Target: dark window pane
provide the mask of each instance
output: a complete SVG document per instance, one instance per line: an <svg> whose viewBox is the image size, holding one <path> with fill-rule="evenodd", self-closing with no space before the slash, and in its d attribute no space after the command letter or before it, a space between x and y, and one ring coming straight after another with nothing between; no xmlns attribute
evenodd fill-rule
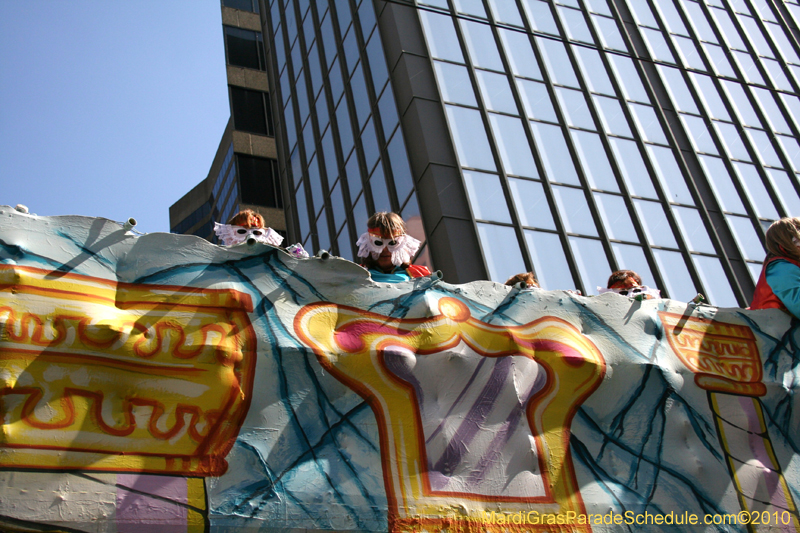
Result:
<svg viewBox="0 0 800 533"><path fill-rule="evenodd" d="M612 148L618 165L629 190L632 195L650 198L657 198L657 195L638 148L635 142L621 139L610 139Z"/></svg>
<svg viewBox="0 0 800 533"><path fill-rule="evenodd" d="M602 244L599 240L589 239L574 237L569 237L570 244L576 264L581 276L586 294L596 295L598 293L597 288L605 285L610 271L611 272Z"/></svg>
<svg viewBox="0 0 800 533"><path fill-rule="evenodd" d="M492 174L464 171L463 176L473 214L475 219L506 223L512 223L506 201L499 178L496 174Z"/></svg>
<svg viewBox="0 0 800 533"><path fill-rule="evenodd" d="M241 198L243 203L278 208L283 208L280 183L277 173L277 166L274 160L241 155L237 155L239 175L239 179L241 186Z"/></svg>
<svg viewBox="0 0 800 533"><path fill-rule="evenodd" d="M326 65L329 66L336 56L337 52L335 38L331 21L331 16L325 17L320 26L320 30L322 34L322 41L324 45L324 49L326 60Z"/></svg>
<svg viewBox="0 0 800 533"><path fill-rule="evenodd" d="M389 76L387 68L386 61L379 35L376 33L371 38L366 47L371 73L376 93L379 93L381 89L388 79Z"/></svg>
<svg viewBox="0 0 800 533"><path fill-rule="evenodd" d="M419 10L419 14L425 34L430 52L432 57L448 60L460 63L464 62L458 38L455 32L452 20L449 16L430 12L423 10Z"/></svg>
<svg viewBox="0 0 800 533"><path fill-rule="evenodd" d="M593 193L597 208L609 238L624 241L635 242L639 241L626 206L622 197L615 195L599 193Z"/></svg>
<svg viewBox="0 0 800 533"><path fill-rule="evenodd" d="M632 200L643 226L643 229L649 243L653 245L674 248L678 247L667 218L660 203L636 199Z"/></svg>
<svg viewBox="0 0 800 533"><path fill-rule="evenodd" d="M340 30L340 33L343 35L349 24L352 19L348 0L335 0L336 13L337 13Z"/></svg>
<svg viewBox="0 0 800 533"><path fill-rule="evenodd" d="M309 223L305 189L302 183L295 196L297 207L297 212L300 230L299 242L304 242L309 232Z"/></svg>
<svg viewBox="0 0 800 533"><path fill-rule="evenodd" d="M463 66L439 61L434 61L433 63L441 95L444 101L472 106L477 106L474 92L467 68Z"/></svg>
<svg viewBox="0 0 800 533"><path fill-rule="evenodd" d="M643 281L643 285L653 286L654 279L642 247L617 243L611 243L611 247L620 269L625 269L632 270L639 274Z"/></svg>
<svg viewBox="0 0 800 533"><path fill-rule="evenodd" d="M502 283L510 277L526 270L514 229L510 227L481 223L477 223L479 237L491 280Z"/></svg>
<svg viewBox="0 0 800 533"><path fill-rule="evenodd" d="M592 214L585 196L583 190L576 188L557 186L552 187L555 200L561 214L565 229L569 233L598 236L598 234Z"/></svg>
<svg viewBox="0 0 800 533"><path fill-rule="evenodd" d="M351 200L358 197L363 187L361 176L358 163L358 159L354 150L346 164L345 169L349 191Z"/></svg>
<svg viewBox="0 0 800 533"><path fill-rule="evenodd" d="M243 131L265 135L273 133L268 130L264 98L264 94L259 91L254 91L231 86L231 105L235 130Z"/></svg>
<svg viewBox="0 0 800 533"><path fill-rule="evenodd" d="M338 255L341 257L352 261L354 257L352 250L351 241L347 224L345 223L343 228L338 236L337 241Z"/></svg>
<svg viewBox="0 0 800 533"><path fill-rule="evenodd" d="M413 188L414 185L405 145L402 137L402 133L398 128L397 132L388 145L387 149L391 164L398 199L401 203Z"/></svg>
<svg viewBox="0 0 800 533"><path fill-rule="evenodd" d="M381 211L392 211L392 209L388 193L387 186L383 171L382 166L378 165L375 170L369 181L373 200L374 207L376 212Z"/></svg>
<svg viewBox="0 0 800 533"><path fill-rule="evenodd" d="M351 124L348 110L347 99L343 99L336 111L336 115L342 149L342 152L346 154L353 146L353 137Z"/></svg>
<svg viewBox="0 0 800 533"><path fill-rule="evenodd" d="M283 71L286 61L285 48L283 34L283 29L280 25L275 32L274 43L274 48L273 52L278 63L278 72Z"/></svg>
<svg viewBox="0 0 800 533"><path fill-rule="evenodd" d="M498 52L494 38L490 27L480 23L459 19L461 26L464 39L466 43L474 66L495 70L504 71L502 61Z"/></svg>
<svg viewBox="0 0 800 533"><path fill-rule="evenodd" d="M738 303L723 269L720 258L697 255L693 255L692 258L705 289L705 296L707 296L711 304L721 307L737 307Z"/></svg>
<svg viewBox="0 0 800 533"><path fill-rule="evenodd" d="M329 184L333 183L336 179L338 175L338 166L333 138L330 128L329 130L327 130L320 143L321 149L324 155L327 178Z"/></svg>
<svg viewBox="0 0 800 533"><path fill-rule="evenodd" d="M518 118L490 113L489 117L491 126L495 136L495 141L506 172L510 174L535 178L539 177L522 123Z"/></svg>
<svg viewBox="0 0 800 533"><path fill-rule="evenodd" d="M526 230L525 235L537 278L542 288L548 290L562 290L574 288L574 282L564 252L562 245L557 234Z"/></svg>
<svg viewBox="0 0 800 533"><path fill-rule="evenodd" d="M261 34L257 32L224 26L225 39L228 58L228 63L232 65L261 70L265 70L265 65Z"/></svg>
<svg viewBox="0 0 800 533"><path fill-rule="evenodd" d="M541 73L533 52L530 41L528 36L519 32L507 30L501 28L499 31L512 71L515 75L528 77L540 80L542 79Z"/></svg>
<svg viewBox="0 0 800 533"><path fill-rule="evenodd" d="M538 0L524 0L523 5L528 20L533 30L556 35L559 34L558 29L549 6L546 2L542 2Z"/></svg>
<svg viewBox="0 0 800 533"><path fill-rule="evenodd" d="M653 253L665 285L662 289L662 296L668 296L673 299L677 299L681 301L688 302L697 294L697 290L694 285L684 259L682 255L678 252L664 250L654 249Z"/></svg>
<svg viewBox="0 0 800 533"><path fill-rule="evenodd" d="M331 189L330 200L335 227L337 230L345 220L345 209L340 180L338 180Z"/></svg>
<svg viewBox="0 0 800 533"><path fill-rule="evenodd" d="M315 214L319 212L323 205L323 195L322 186L319 169L318 159L314 157L309 164L308 170L309 176L308 180L311 188L313 204L312 209Z"/></svg>
<svg viewBox="0 0 800 533"><path fill-rule="evenodd" d="M537 181L533 181L511 178L509 178L509 182L510 190L516 206L520 222L524 226L551 229L555 230L556 228L544 191L542 184Z"/></svg>
<svg viewBox="0 0 800 533"><path fill-rule="evenodd" d="M384 131L384 137L389 138L392 132L399 121L397 111L397 109L392 90L391 85L387 85L385 90L378 103L379 111Z"/></svg>
<svg viewBox="0 0 800 533"><path fill-rule="evenodd" d="M311 48L308 56L309 64L309 73L311 76L313 94L315 98L319 93L322 87L323 77L323 72L320 65L319 58L319 52L315 43Z"/></svg>
<svg viewBox="0 0 800 533"><path fill-rule="evenodd" d="M369 173L378 161L380 155L379 148L373 121L370 119L363 131L361 138L362 145L364 152L365 161L367 166L367 170Z"/></svg>
<svg viewBox="0 0 800 533"><path fill-rule="evenodd" d="M338 60L336 60L330 70L329 76L332 98L335 107L339 100L342 96L344 91L344 84L341 73L341 69Z"/></svg>
<svg viewBox="0 0 800 533"><path fill-rule="evenodd" d="M255 0L223 0L222 4L227 7L229 7L246 11L257 13L259 12L258 6L258 2Z"/></svg>
<svg viewBox="0 0 800 533"><path fill-rule="evenodd" d="M359 19L362 29L362 34L366 42L368 40L373 28L375 27L376 23L374 8L372 2L362 2L358 10Z"/></svg>
<svg viewBox="0 0 800 533"><path fill-rule="evenodd" d="M328 225L325 210L319 217L316 222L316 230L318 242L318 246L317 251L322 250L328 251L330 248L330 235L328 229Z"/></svg>
<svg viewBox="0 0 800 533"><path fill-rule="evenodd" d="M367 222L370 215L368 213L365 201L365 195L362 194L358 199L354 205L352 214L357 236L367 231Z"/></svg>
<svg viewBox="0 0 800 533"><path fill-rule="evenodd" d="M350 82L358 120L358 129L362 130L371 111L370 100L368 94L367 87L360 63L354 72Z"/></svg>
<svg viewBox="0 0 800 533"><path fill-rule="evenodd" d="M350 30L345 37L343 41L344 55L348 72L351 73L359 61L359 50L356 38L355 31L351 25Z"/></svg>

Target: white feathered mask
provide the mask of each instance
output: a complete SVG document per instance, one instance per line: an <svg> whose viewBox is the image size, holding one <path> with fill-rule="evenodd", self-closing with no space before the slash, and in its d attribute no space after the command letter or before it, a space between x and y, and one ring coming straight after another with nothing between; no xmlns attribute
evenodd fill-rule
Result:
<svg viewBox="0 0 800 533"><path fill-rule="evenodd" d="M377 260L385 247L387 247L391 253L392 265L399 266L406 263L410 263L413 257L420 248L420 241L413 237L405 233L392 236L391 238L383 237L379 228L369 228L368 232L362 234L357 241L358 248L358 256L365 258L371 255L372 259Z"/></svg>
<svg viewBox="0 0 800 533"><path fill-rule="evenodd" d="M215 222L214 231L217 236L225 246L230 246L246 242L251 238L258 242L275 246L280 246L284 238L274 230L270 228L246 228L241 226L226 224L220 224Z"/></svg>

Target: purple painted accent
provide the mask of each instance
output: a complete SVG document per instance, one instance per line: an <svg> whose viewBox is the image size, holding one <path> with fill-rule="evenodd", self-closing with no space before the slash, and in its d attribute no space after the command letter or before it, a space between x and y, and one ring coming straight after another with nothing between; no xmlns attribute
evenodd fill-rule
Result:
<svg viewBox="0 0 800 533"><path fill-rule="evenodd" d="M461 461L463 456L468 450L468 446L478 433L482 431L481 425L485 420L494 406L494 401L505 383L512 367L511 362L511 357L503 357L496 360L495 366L486 384L474 404L466 415L464 420L456 431L441 457L430 469L448 475L453 472ZM432 486L437 491L437 487Z"/></svg>
<svg viewBox="0 0 800 533"><path fill-rule="evenodd" d="M762 427L754 404L755 400L751 397L747 396L739 396L738 399L742 412L746 414L748 425L745 429L753 433L760 434L762 431Z"/></svg>
<svg viewBox="0 0 800 533"><path fill-rule="evenodd" d="M186 479L182 477L167 476L159 475L133 474L117 474L117 484L141 492L150 494L175 501L184 504L188 504L188 492Z"/></svg>
<svg viewBox="0 0 800 533"><path fill-rule="evenodd" d="M176 505L160 499L147 496L118 487L116 497L116 527L118 533L137 533L146 525L158 525L159 533L185 533L187 526L187 509L180 504L188 504L187 480L180 477L130 474L117 474L117 484L140 492L144 492L175 501Z"/></svg>
<svg viewBox="0 0 800 533"><path fill-rule="evenodd" d="M458 405L471 386L483 366L488 359L482 356L479 362L469 380L462 391L453 403L441 422L426 441L426 444L429 444L443 429L447 420Z"/></svg>
<svg viewBox="0 0 800 533"><path fill-rule="evenodd" d="M408 367L407 361L405 359L405 353L410 353L412 357L416 357L416 354L406 349L395 346L391 346L383 350L383 361L389 371L402 380L406 381L414 388L420 410L420 415L424 420L424 394L420 383L412 373L412 369Z"/></svg>
<svg viewBox="0 0 800 533"><path fill-rule="evenodd" d="M756 409L761 407L760 401L754 398L742 396L738 398L740 406L748 421L747 436L749 448L752 452L752 458L759 462L764 474L761 478L770 497L770 502L778 508L790 509L781 483L779 474L775 471L776 467L766 448L766 441L761 435L762 425ZM752 494L747 496L752 498Z"/></svg>
<svg viewBox="0 0 800 533"><path fill-rule="evenodd" d="M502 458L502 454L497 451L504 449L510 436L515 432L520 421L525 415L528 403L532 395L540 390L546 384L546 373L540 372L530 387L522 396L521 402L515 405L504 424L501 430L497 432L489 446L487 452L483 455L468 479L469 483L477 483L483 480L487 470L494 462L498 456Z"/></svg>

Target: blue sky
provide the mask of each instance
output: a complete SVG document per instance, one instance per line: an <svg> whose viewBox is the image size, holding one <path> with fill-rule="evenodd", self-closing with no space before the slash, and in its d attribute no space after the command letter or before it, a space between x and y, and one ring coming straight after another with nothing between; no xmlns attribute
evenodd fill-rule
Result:
<svg viewBox="0 0 800 533"><path fill-rule="evenodd" d="M122 2L103 0L0 0L0 205L26 204L37 215L59 215L74 214L103 217L118 221L135 217L142 232L169 231L168 207L206 177L229 115L220 6L218 0L139 0Z"/></svg>

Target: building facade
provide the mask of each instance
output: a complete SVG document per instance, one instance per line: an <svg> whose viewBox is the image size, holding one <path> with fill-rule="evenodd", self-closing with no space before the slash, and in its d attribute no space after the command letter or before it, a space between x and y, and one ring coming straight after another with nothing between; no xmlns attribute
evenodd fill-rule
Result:
<svg viewBox="0 0 800 533"><path fill-rule="evenodd" d="M532 269L545 289L576 289L594 295L614 269L633 269L668 297L687 301L702 292L716 306L747 306L760 270L765 230L778 217L800 215L800 99L800 5L795 1L762 0L262 0L259 13L276 135L276 150L290 242L300 242L312 252L323 248L350 259L370 213L380 210L398 211L410 224L409 232L425 242L417 261L442 271L446 281L503 280L514 274Z"/></svg>
<svg viewBox="0 0 800 533"><path fill-rule="evenodd" d="M228 86L231 117L225 129L207 177L186 195L170 207L170 232L194 234L216 243L212 223L226 221L241 209L252 209L262 214L268 225L285 235L286 226L283 208L283 200L277 168L277 155L269 94L269 88L258 4L257 0L223 0L222 5L222 16Z"/></svg>

